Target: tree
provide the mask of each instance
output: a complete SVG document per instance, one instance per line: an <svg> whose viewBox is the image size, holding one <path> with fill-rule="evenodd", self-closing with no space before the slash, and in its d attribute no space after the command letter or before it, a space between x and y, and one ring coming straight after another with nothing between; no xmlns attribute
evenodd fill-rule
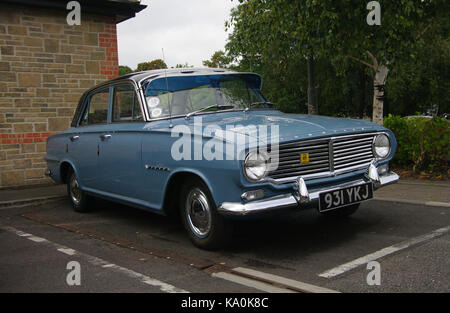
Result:
<svg viewBox="0 0 450 313"><path fill-rule="evenodd" d="M205 60L202 62L204 66L212 68L225 68L232 62L231 58L226 55L225 52L221 51L216 51L212 56L210 60Z"/></svg>
<svg viewBox="0 0 450 313"><path fill-rule="evenodd" d="M120 76L128 74L133 72L133 71L130 67L126 66L119 65L118 71Z"/></svg>
<svg viewBox="0 0 450 313"><path fill-rule="evenodd" d="M240 55L249 54L261 54L264 63L269 59L277 59L280 64L295 56L301 58L309 57L315 60L324 59L332 63L338 74L344 74L350 65L349 61L355 61L367 67L372 72L373 88L373 120L381 124L383 116L384 92L388 74L399 61L411 58L425 43L426 34L433 34L446 18L448 3L443 0L431 0L415 1L411 0L381 1L381 25L368 25L366 17L370 12L364 2L353 0L342 1L318 0L293 1L289 0L240 0L241 4L232 11L230 20L226 23L226 27L235 26L227 45L228 53L236 58Z"/></svg>
<svg viewBox="0 0 450 313"><path fill-rule="evenodd" d="M242 1L240 5L232 11L230 20L226 22L226 27L234 26L233 32L229 37L229 41L227 45L227 50L235 59L244 56L251 56L260 55L263 61L269 63L269 59L275 59L274 70L279 70L288 63L290 58L298 58L307 61L308 85L308 113L318 114L317 89L315 82L314 64L319 56L316 52L317 39L320 35L316 26L317 22L314 17L309 16L307 11L310 1L295 1L281 0L274 1L254 0Z"/></svg>
<svg viewBox="0 0 450 313"><path fill-rule="evenodd" d="M389 83L386 87L386 92L387 96L385 103L389 112L395 115L413 115L417 112L422 113L426 113L428 109L436 105L439 107L439 114L450 112L450 42L449 38L450 24L450 19L436 27L434 27L423 35L423 39L426 43L412 54L410 58L396 62L395 67L390 73L389 79Z"/></svg>
<svg viewBox="0 0 450 313"><path fill-rule="evenodd" d="M167 69L167 66L165 62L161 59L156 59L150 62L145 62L139 63L136 70L135 69L136 72L141 71L153 70L160 69Z"/></svg>
<svg viewBox="0 0 450 313"><path fill-rule="evenodd" d="M373 114L372 119L379 124L383 124L383 110L385 94L385 87L388 75L401 61L408 61L415 56L432 37L426 35L436 31L440 26L445 18L448 11L448 5L445 1L433 0L414 1L410 0L400 0L396 1L381 1L381 26L371 26L359 18L360 15L368 12L369 5L364 8L360 6L355 10L338 10L337 19L348 21L341 24L340 29L334 28L332 32L333 36L329 41L330 45L337 47L341 58L335 58L338 60L347 57L369 68L373 74Z"/></svg>
<svg viewBox="0 0 450 313"><path fill-rule="evenodd" d="M194 67L193 65L189 65L187 61L185 64L178 64L174 67L177 68L194 68Z"/></svg>

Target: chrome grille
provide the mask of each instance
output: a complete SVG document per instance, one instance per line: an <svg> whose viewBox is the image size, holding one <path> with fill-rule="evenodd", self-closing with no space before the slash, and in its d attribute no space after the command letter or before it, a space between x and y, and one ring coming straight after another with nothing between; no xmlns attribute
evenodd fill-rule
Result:
<svg viewBox="0 0 450 313"><path fill-rule="evenodd" d="M374 135L364 136L360 136L348 138L336 139L332 141L333 147L333 157L334 171L339 170L351 167L360 165L361 166L370 164L373 159L373 155L372 146Z"/></svg>
<svg viewBox="0 0 450 313"><path fill-rule="evenodd" d="M331 175L350 170L368 166L373 159L372 144L375 134L363 134L348 136L327 138L325 139L280 144L278 148L270 152L272 169L268 172L268 177L277 180L302 176L307 178L311 177ZM309 153L309 163L302 163L300 157L302 153Z"/></svg>

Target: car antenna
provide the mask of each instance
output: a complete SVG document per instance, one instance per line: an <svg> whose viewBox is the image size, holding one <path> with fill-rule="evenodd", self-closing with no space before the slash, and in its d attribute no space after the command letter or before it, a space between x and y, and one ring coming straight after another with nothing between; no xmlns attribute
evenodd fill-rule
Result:
<svg viewBox="0 0 450 313"><path fill-rule="evenodd" d="M166 68L164 69L166 85L166 90L168 102L169 112L169 128L173 128L172 119L171 101L170 101L168 84L167 71L167 65L165 61L164 50L164 48L162 48L162 52L163 60L164 64L166 64Z"/></svg>

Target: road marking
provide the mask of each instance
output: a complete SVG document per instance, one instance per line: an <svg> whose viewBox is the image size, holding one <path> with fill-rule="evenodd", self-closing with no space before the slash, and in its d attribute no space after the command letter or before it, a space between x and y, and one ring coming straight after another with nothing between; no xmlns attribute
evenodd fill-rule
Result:
<svg viewBox="0 0 450 313"><path fill-rule="evenodd" d="M450 203L442 202L432 201L428 201L430 202L425 202L425 205L429 206L442 207L450 207Z"/></svg>
<svg viewBox="0 0 450 313"><path fill-rule="evenodd" d="M47 241L46 239L39 237L34 236L30 234L32 236L28 236L27 239L28 239L35 242L39 243Z"/></svg>
<svg viewBox="0 0 450 313"><path fill-rule="evenodd" d="M69 249L60 248L58 249L57 250L68 255L72 255L71 256L76 254L76 251L72 249L68 248Z"/></svg>
<svg viewBox="0 0 450 313"><path fill-rule="evenodd" d="M418 182L404 181L400 180L396 183L402 185L412 185L425 186L442 187L446 188L450 187L450 184L441 183L427 182Z"/></svg>
<svg viewBox="0 0 450 313"><path fill-rule="evenodd" d="M100 266L128 276L128 277L140 280L142 283L156 287L158 287L161 291L169 293L188 293L188 291L181 289L169 284L134 271L109 262L100 258L83 253L59 244L50 241L44 238L38 237L28 233L23 232L12 227L4 226L0 226L0 229L13 233L21 237L25 237L30 240L46 245L47 247L54 248L58 251L67 254L76 256L83 259L89 263L96 266Z"/></svg>
<svg viewBox="0 0 450 313"><path fill-rule="evenodd" d="M430 240L434 238L439 237L444 235L450 231L450 226L438 229L430 233L416 237L410 239L377 251L334 268L319 274L320 277L329 278L337 276L353 269L360 266L381 258L388 255Z"/></svg>
<svg viewBox="0 0 450 313"><path fill-rule="evenodd" d="M217 273L213 273L211 277L215 277L223 279L239 284L257 289L263 291L271 293L295 293L295 291L283 288L276 287L270 284L247 278L237 275L229 273L223 272L219 272Z"/></svg>
<svg viewBox="0 0 450 313"><path fill-rule="evenodd" d="M121 238L89 229L84 229L72 224L66 222L68 221L58 221L45 218L36 214L27 213L25 214L21 214L21 216L33 221L68 231L88 237L92 239L96 239L113 244L122 248L131 249L138 252L182 263L201 270L213 266L214 262L210 260L182 255L177 252L164 249L160 249L143 245Z"/></svg>
<svg viewBox="0 0 450 313"><path fill-rule="evenodd" d="M372 200L391 202L408 204L419 205L437 207L445 207L449 208L450 207L450 203L445 202L429 201L412 200L397 198L383 197L379 197L375 196Z"/></svg>
<svg viewBox="0 0 450 313"><path fill-rule="evenodd" d="M219 267L217 272L213 270L210 276L214 277L224 279L229 281L266 292L273 293L339 293L336 291L316 286L298 281L275 275L247 268L239 267L231 269L228 269L224 267Z"/></svg>
<svg viewBox="0 0 450 313"><path fill-rule="evenodd" d="M290 279L280 276L258 271L251 269L239 267L233 269L233 271L253 276L264 280L269 281L289 287L294 288L292 289L300 290L304 292L317 293L340 293L337 291L333 290L313 285L295 280Z"/></svg>

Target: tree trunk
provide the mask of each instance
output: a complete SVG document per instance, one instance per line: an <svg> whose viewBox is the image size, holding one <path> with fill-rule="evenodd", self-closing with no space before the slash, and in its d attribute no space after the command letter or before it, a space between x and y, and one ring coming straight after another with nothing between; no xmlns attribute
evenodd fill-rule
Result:
<svg viewBox="0 0 450 313"><path fill-rule="evenodd" d="M380 125L383 125L383 106L384 100L385 84L389 71L388 67L384 65L377 66L377 68L374 80L373 108L373 112L372 121Z"/></svg>
<svg viewBox="0 0 450 313"><path fill-rule="evenodd" d="M314 60L312 56L311 56L307 58L308 80L308 114L312 114L317 115L318 113L318 100L316 92L315 82L314 69Z"/></svg>

